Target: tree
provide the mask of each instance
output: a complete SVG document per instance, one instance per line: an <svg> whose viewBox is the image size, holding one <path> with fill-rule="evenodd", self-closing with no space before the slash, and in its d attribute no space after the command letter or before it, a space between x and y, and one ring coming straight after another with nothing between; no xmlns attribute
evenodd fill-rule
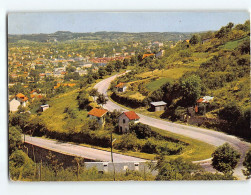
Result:
<svg viewBox="0 0 251 195"><path fill-rule="evenodd" d="M110 62L109 62L105 69L108 73L109 74L111 74L114 70L115 66L114 68L114 64L113 64Z"/></svg>
<svg viewBox="0 0 251 195"><path fill-rule="evenodd" d="M246 154L245 159L243 163L243 165L246 169L247 170L242 170L244 175L248 177L249 176L251 175L251 149L249 149L249 150Z"/></svg>
<svg viewBox="0 0 251 195"><path fill-rule="evenodd" d="M150 126L140 123L135 123L137 124L131 124L130 127L130 131L135 133L138 139L144 139L152 136L152 131L150 127Z"/></svg>
<svg viewBox="0 0 251 195"><path fill-rule="evenodd" d="M14 180L22 180L22 178L29 179L29 180L34 179L35 165L35 163L29 158L27 154L20 150L16 150L10 155L9 160L9 166L10 178Z"/></svg>
<svg viewBox="0 0 251 195"><path fill-rule="evenodd" d="M52 153L50 150L48 154L46 157L48 159L50 167L51 167L56 177L57 175L61 168L62 169L63 167L63 163L60 163L58 159L57 157L56 159L56 155L52 154Z"/></svg>
<svg viewBox="0 0 251 195"><path fill-rule="evenodd" d="M212 166L218 171L223 172L221 173L232 175L233 173L234 168L236 167L238 162L240 158L240 153L235 150L227 143L226 143L217 148L212 155L213 159L212 160Z"/></svg>
<svg viewBox="0 0 251 195"><path fill-rule="evenodd" d="M96 88L92 88L89 92L89 95L93 97L93 98L95 102L95 95L96 97L99 93L97 89Z"/></svg>
<svg viewBox="0 0 251 195"><path fill-rule="evenodd" d="M224 120L226 120L230 123L232 124L236 124L239 119L241 116L241 111L239 107L234 103L228 103L228 104L224 106L224 108L219 111L219 117Z"/></svg>
<svg viewBox="0 0 251 195"><path fill-rule="evenodd" d="M185 100L188 106L193 105L200 96L201 92L201 80L199 76L195 75L192 75L188 77L181 80L181 89L183 97L183 100Z"/></svg>
<svg viewBox="0 0 251 195"><path fill-rule="evenodd" d="M130 63L129 59L124 59L123 62L123 69L126 69L127 67Z"/></svg>
<svg viewBox="0 0 251 195"><path fill-rule="evenodd" d="M10 155L16 150L17 150L22 143L21 136L21 129L17 127L13 126L10 126L9 129L9 155Z"/></svg>
<svg viewBox="0 0 251 195"><path fill-rule="evenodd" d="M193 45L198 44L200 41L200 39L198 35L193 35L190 40L189 43Z"/></svg>
<svg viewBox="0 0 251 195"><path fill-rule="evenodd" d="M84 109L88 107L86 106L88 106L90 102L89 97L86 91L82 90L83 91L80 91L78 96L77 97L79 109Z"/></svg>
<svg viewBox="0 0 251 195"><path fill-rule="evenodd" d="M107 73L106 69L104 67L100 67L98 71L100 77L103 78L103 75L104 77Z"/></svg>
<svg viewBox="0 0 251 195"><path fill-rule="evenodd" d="M119 60L116 60L115 64L115 68L118 73L119 71L122 67L123 63Z"/></svg>
<svg viewBox="0 0 251 195"><path fill-rule="evenodd" d="M186 161L181 158L179 158L168 160L163 160L163 158L160 158L157 162L158 175L156 176L155 180L187 180L191 179L192 175L192 173L197 171L200 170L200 166L192 163L193 162Z"/></svg>
<svg viewBox="0 0 251 195"><path fill-rule="evenodd" d="M97 103L102 105L103 108L104 103L105 105L108 100L104 95L105 94L99 94L97 99Z"/></svg>

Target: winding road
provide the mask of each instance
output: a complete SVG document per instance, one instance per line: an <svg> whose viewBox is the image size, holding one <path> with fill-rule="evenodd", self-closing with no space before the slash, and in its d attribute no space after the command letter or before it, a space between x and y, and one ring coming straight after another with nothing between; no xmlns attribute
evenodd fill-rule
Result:
<svg viewBox="0 0 251 195"><path fill-rule="evenodd" d="M32 137L28 135L25 135L25 142L30 144L50 150L57 152L74 156L82 157L83 158L98 161L108 162L111 161L111 152L97 149L83 146L75 144L68 143L52 140L36 137ZM113 152L113 158L114 162L118 163L119 162L145 162L145 160L143 159L138 158L130 156L120 154L116 153Z"/></svg>
<svg viewBox="0 0 251 195"><path fill-rule="evenodd" d="M202 128L183 125L170 122L159 119L154 118L137 113L140 117L140 122L154 127L178 134L180 134L192 138L196 139L215 146L219 146L227 142L235 148L241 153L241 158L235 170L234 171L234 175L241 179L245 179L242 173L243 165L242 165L245 155L247 151L250 147L250 143L243 141L237 137L220 132L215 131ZM98 91L106 96L111 82L117 77L123 74L117 74L101 81L94 86ZM110 111L116 110L127 111L127 110L117 104L113 102L109 99L103 107ZM210 166L210 162L206 161L208 162L201 165L208 170L212 171L212 167Z"/></svg>

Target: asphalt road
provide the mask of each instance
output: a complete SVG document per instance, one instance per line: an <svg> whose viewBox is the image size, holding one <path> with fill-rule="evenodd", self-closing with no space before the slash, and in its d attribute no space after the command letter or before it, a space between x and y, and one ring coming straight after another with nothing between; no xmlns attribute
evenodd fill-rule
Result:
<svg viewBox="0 0 251 195"><path fill-rule="evenodd" d="M107 162L111 161L111 154L110 152L92 148L82 146L74 144L67 143L46 139L37 137L33 137L26 135L25 136L25 142L28 143L54 151L62 153L76 156L88 159L92 159L93 160ZM138 158L124 155L115 153L113 153L113 158L114 162L144 162L145 160Z"/></svg>
<svg viewBox="0 0 251 195"><path fill-rule="evenodd" d="M183 125L170 122L150 117L137 113L140 117L140 122L151 126L159 128L164 130L196 139L207 143L215 146L219 146L227 142L235 148L241 153L241 158L234 172L235 177L236 175L240 179L245 179L242 173L241 169L243 169L242 163L244 159L245 155L247 151L250 147L250 143L244 141L234 136L228 135L224 133L206 129L197 127ZM115 75L101 81L94 86L99 92L107 96L107 92L111 82L119 75ZM116 110L127 111L127 110L121 107L109 99L103 107L110 111ZM203 167L210 171L213 171L209 161L201 163Z"/></svg>

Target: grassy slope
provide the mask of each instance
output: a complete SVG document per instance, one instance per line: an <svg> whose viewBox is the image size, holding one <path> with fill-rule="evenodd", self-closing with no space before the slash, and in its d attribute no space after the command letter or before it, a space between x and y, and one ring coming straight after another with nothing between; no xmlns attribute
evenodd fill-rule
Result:
<svg viewBox="0 0 251 195"><path fill-rule="evenodd" d="M83 119L87 117L87 111L83 110L84 111L79 111L78 108L76 98L78 94L78 89L76 89L71 91L57 96L51 99L48 103L50 106L50 108L44 112L42 114L40 117L45 123L48 129L52 131L56 131L61 132L65 131L64 127L66 124L70 119L66 119L67 115L64 111L66 107L70 107L71 108L77 113L76 122L77 122L76 127L80 129L81 123L81 119Z"/></svg>
<svg viewBox="0 0 251 195"><path fill-rule="evenodd" d="M219 48L232 50L239 46L240 43L245 40L249 38L250 37L244 37L244 38L232 41L230 41L221 46L219 46L221 47Z"/></svg>

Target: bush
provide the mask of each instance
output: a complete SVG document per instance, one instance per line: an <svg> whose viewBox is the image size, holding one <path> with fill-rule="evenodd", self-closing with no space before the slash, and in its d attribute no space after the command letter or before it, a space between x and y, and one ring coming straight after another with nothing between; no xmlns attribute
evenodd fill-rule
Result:
<svg viewBox="0 0 251 195"><path fill-rule="evenodd" d="M231 176L233 172L232 172L235 167L236 167L238 162L240 158L240 153L235 150L227 143L226 143L221 146L218 147L212 155L213 159L212 160L212 165L216 170L221 172L225 174L230 174Z"/></svg>
<svg viewBox="0 0 251 195"><path fill-rule="evenodd" d="M130 126L130 131L135 133L138 139L143 139L153 136L154 133L153 132L150 127L150 126L140 123L135 123L131 125Z"/></svg>
<svg viewBox="0 0 251 195"><path fill-rule="evenodd" d="M22 180L22 178L25 178L30 180L33 179L35 170L35 164L24 152L20 150L17 150L11 154L9 158L9 164L10 178L14 180Z"/></svg>
<svg viewBox="0 0 251 195"><path fill-rule="evenodd" d="M139 148L139 146L137 138L135 134L131 133L130 134L126 134L122 135L120 139L115 142L114 147L116 149L124 150L128 150L137 151Z"/></svg>

